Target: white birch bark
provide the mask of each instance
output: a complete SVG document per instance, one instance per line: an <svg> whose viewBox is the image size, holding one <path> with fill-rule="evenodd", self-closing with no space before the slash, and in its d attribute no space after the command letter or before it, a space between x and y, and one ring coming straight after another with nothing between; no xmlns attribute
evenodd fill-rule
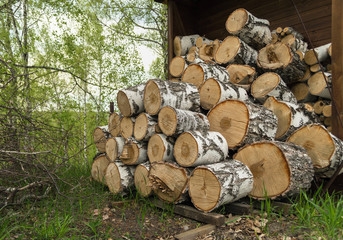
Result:
<svg viewBox="0 0 343 240"><path fill-rule="evenodd" d="M224 161L228 155L228 145L225 138L219 132L211 131L188 131L181 134L176 140L174 147L174 154L175 158L179 165L186 167L195 167L201 165L211 164Z"/></svg>
<svg viewBox="0 0 343 240"><path fill-rule="evenodd" d="M128 117L137 115L142 112L144 111L143 92L144 94L145 83L144 83L133 86L126 89L120 90L117 95L117 102L119 109L123 116Z"/></svg>
<svg viewBox="0 0 343 240"><path fill-rule="evenodd" d="M272 38L271 36L271 32L269 28L270 24L268 20L255 17L251 13L246 10L241 8L236 10L230 14L225 24L227 31L231 34L239 36L242 40L254 48L258 50L262 48L266 45L270 43ZM243 25L240 29L236 29L236 27L232 28L231 24L235 25L236 20L237 22L237 17L245 19L247 20L241 25ZM238 21L242 21L242 19L238 19Z"/></svg>
<svg viewBox="0 0 343 240"><path fill-rule="evenodd" d="M177 56L182 56L186 54L189 50L191 47L196 45L196 41L200 35L196 34L192 35L186 36L176 36L174 39L174 54Z"/></svg>
<svg viewBox="0 0 343 240"><path fill-rule="evenodd" d="M247 196L253 188L253 176L249 168L239 161L235 160L227 160L227 161L206 165L195 168L190 177L189 184L189 193L192 202L196 208L202 211L209 212L223 205L236 201L241 198ZM209 191L215 187L215 188L219 188L219 195L208 194ZM212 173L215 179L209 179L206 176L211 174L202 174L202 172L208 172ZM208 185L209 180L215 184Z"/></svg>

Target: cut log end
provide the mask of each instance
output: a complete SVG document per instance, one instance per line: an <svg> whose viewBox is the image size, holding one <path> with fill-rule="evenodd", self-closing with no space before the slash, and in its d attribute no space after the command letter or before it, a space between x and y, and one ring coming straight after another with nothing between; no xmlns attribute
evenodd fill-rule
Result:
<svg viewBox="0 0 343 240"><path fill-rule="evenodd" d="M115 161L117 159L118 155L117 143L115 139L113 138L109 138L106 142L106 156L110 159L108 160Z"/></svg>
<svg viewBox="0 0 343 240"><path fill-rule="evenodd" d="M290 184L290 170L288 166L287 160L282 152L277 146L272 143L258 143L250 145L244 147L238 151L234 158L240 161L246 165L250 170L254 176L254 180L253 189L250 193L251 196L259 199L270 198L274 198L280 195L285 191L286 191Z"/></svg>
<svg viewBox="0 0 343 240"><path fill-rule="evenodd" d="M149 178L149 173L148 169L144 166L142 165L138 165L135 170L134 179L135 186L139 194L144 197L151 195L152 191L151 182Z"/></svg>
<svg viewBox="0 0 343 240"><path fill-rule="evenodd" d="M123 116L131 116L131 108L129 100L127 96L124 92L120 90L117 95L117 104L119 109Z"/></svg>
<svg viewBox="0 0 343 240"><path fill-rule="evenodd" d="M289 47L285 44L278 42L277 43L268 45L264 48L261 49L258 55L258 63L262 68L271 70L274 69L287 66L292 60L292 54Z"/></svg>
<svg viewBox="0 0 343 240"><path fill-rule="evenodd" d="M215 175L209 170L205 168L197 167L194 171L189 181L189 186L191 198L193 203L197 208L207 212L213 209L217 205L220 195L221 187L220 183Z"/></svg>
<svg viewBox="0 0 343 240"><path fill-rule="evenodd" d="M185 132L178 137L175 143L174 150L174 156L176 160L181 166L186 167L192 166L193 164L196 160L198 156L198 145L196 141L193 136L189 133Z"/></svg>
<svg viewBox="0 0 343 240"><path fill-rule="evenodd" d="M232 34L234 34L238 32L244 27L248 20L248 12L244 9L237 9L237 10L230 14L230 15L227 20L225 25L228 32Z"/></svg>
<svg viewBox="0 0 343 240"><path fill-rule="evenodd" d="M92 164L91 173L92 178L96 181L100 182L104 184L106 183L105 178L106 170L109 164L109 162L104 153L95 159L94 160Z"/></svg>
<svg viewBox="0 0 343 240"><path fill-rule="evenodd" d="M323 126L314 124L315 125L310 125L303 127L299 129L290 136L286 141L291 142L303 147L307 150L308 155L312 158L313 165L316 168L327 168L330 164L330 160L333 155L335 151L335 145L333 140L327 130Z"/></svg>
<svg viewBox="0 0 343 240"><path fill-rule="evenodd" d="M270 110L275 114L278 119L278 126L275 138L277 139L282 137L288 130L290 126L291 122L291 114L292 116L291 109L285 103L277 101L274 97L269 97L265 102L263 106Z"/></svg>
<svg viewBox="0 0 343 240"><path fill-rule="evenodd" d="M166 150L164 146L163 140L162 140L160 135L156 134L150 138L148 145L148 149L147 152L150 163L162 161L164 154L165 150Z"/></svg>
<svg viewBox="0 0 343 240"><path fill-rule="evenodd" d="M209 79L201 85L200 89L199 87L200 101L201 107L206 110L208 110L212 108L213 106L217 104L220 98L221 94L221 89L218 82L214 79L210 78L212 79Z"/></svg>
<svg viewBox="0 0 343 240"><path fill-rule="evenodd" d="M139 141L143 139L146 135L148 126L148 119L146 115L146 113L141 113L136 119L134 126L134 138Z"/></svg>
<svg viewBox="0 0 343 240"><path fill-rule="evenodd" d="M106 183L110 191L111 192L115 194L119 193L121 190L121 179L119 170L116 164L114 163L110 163L107 168L106 171L105 180L106 178Z"/></svg>
<svg viewBox="0 0 343 240"><path fill-rule="evenodd" d="M247 108L244 102L236 100L225 101L220 103L208 113L208 119L210 123L210 131L217 131L221 133L227 141L229 148L233 148L240 144L245 137L247 131L249 120L249 113Z"/></svg>
<svg viewBox="0 0 343 240"><path fill-rule="evenodd" d="M180 77L182 74L185 68L186 63L184 58L180 56L175 56L171 61L169 67L169 71L172 76L176 77Z"/></svg>
<svg viewBox="0 0 343 240"><path fill-rule="evenodd" d="M133 136L134 124L133 119L132 121L131 117L123 117L121 120L120 124L121 134L124 138L129 138Z"/></svg>
<svg viewBox="0 0 343 240"><path fill-rule="evenodd" d="M139 147L137 143L129 142L131 143L125 144L125 145L121 154L120 159L124 164L129 165L136 165L139 157L139 151L140 151Z"/></svg>
<svg viewBox="0 0 343 240"><path fill-rule="evenodd" d="M265 96L270 92L277 87L280 81L281 80L279 75L275 73L271 72L269 72L264 74L259 77L252 83L251 88L251 92L252 96L256 98L260 98Z"/></svg>
<svg viewBox="0 0 343 240"><path fill-rule="evenodd" d="M144 90L144 105L146 112L150 114L151 115L156 115L158 112L160 108L161 104L161 96L160 94L158 85L152 80L151 80L149 81L148 81Z"/></svg>
<svg viewBox="0 0 343 240"><path fill-rule="evenodd" d="M111 136L115 137L119 136L120 132L120 122L121 118L119 114L114 112L109 117L108 124L108 128L111 135Z"/></svg>
<svg viewBox="0 0 343 240"><path fill-rule="evenodd" d="M190 83L195 85L197 88L203 83L204 79L204 73L202 68L197 64L190 64L185 70L182 76L181 80L184 82Z"/></svg>
<svg viewBox="0 0 343 240"><path fill-rule="evenodd" d="M238 51L239 51L241 45L240 42L239 38L234 36L229 36L225 38L222 43L218 48L215 54L215 61L220 64L224 64L230 62L236 56Z"/></svg>
<svg viewBox="0 0 343 240"><path fill-rule="evenodd" d="M256 72L255 68L248 65L230 64L226 69L229 73L230 78L230 82L234 83L235 84L248 84L253 83Z"/></svg>
<svg viewBox="0 0 343 240"><path fill-rule="evenodd" d="M163 133L168 136L172 136L175 132L177 125L177 117L175 110L172 108L167 106L162 108L158 115L158 124Z"/></svg>
<svg viewBox="0 0 343 240"><path fill-rule="evenodd" d="M180 37L176 36L174 39L173 45L174 47L174 53L176 56L180 56L181 54L181 49L182 51L181 45L181 41Z"/></svg>
<svg viewBox="0 0 343 240"><path fill-rule="evenodd" d="M105 152L106 150L106 144L107 138L102 128L98 127L93 131L93 138L95 145L99 152Z"/></svg>

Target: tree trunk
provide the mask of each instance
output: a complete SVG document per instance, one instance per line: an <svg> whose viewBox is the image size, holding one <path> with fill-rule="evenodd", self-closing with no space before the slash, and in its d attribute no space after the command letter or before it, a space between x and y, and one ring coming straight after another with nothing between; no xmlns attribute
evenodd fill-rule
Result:
<svg viewBox="0 0 343 240"><path fill-rule="evenodd" d="M110 114L108 124L108 128L111 135L111 136L115 137L119 137L120 135L120 122L122 118L123 117L119 114L115 112L114 112Z"/></svg>
<svg viewBox="0 0 343 240"><path fill-rule="evenodd" d="M134 175L135 167L131 166L128 166L119 161L117 161L109 164L106 170L105 179L107 185L111 193L116 194L120 193L124 194L128 193L130 188L135 185L134 184Z"/></svg>
<svg viewBox="0 0 343 240"><path fill-rule="evenodd" d="M186 61L186 57L182 56L175 56L171 61L169 65L169 70L170 74L174 77L181 77L184 71L187 67L188 65Z"/></svg>
<svg viewBox="0 0 343 240"><path fill-rule="evenodd" d="M225 24L227 31L231 34L239 36L242 40L251 46L255 49L260 49L271 42L271 32L269 28L270 24L268 20L258 18L254 16L246 10L242 8L240 8L231 13L228 18Z"/></svg>
<svg viewBox="0 0 343 240"><path fill-rule="evenodd" d="M132 137L133 135L134 126L135 122L135 118L133 117L123 117L120 122L120 130L121 136L127 139Z"/></svg>
<svg viewBox="0 0 343 240"><path fill-rule="evenodd" d="M226 83L222 83L222 82L212 78L210 79L209 79L201 85L199 89L200 97L200 103L202 108L206 110L210 109L217 104L225 100L230 99L235 99L244 101L249 99L247 91L243 88L239 87L235 85L230 82Z"/></svg>
<svg viewBox="0 0 343 240"><path fill-rule="evenodd" d="M145 86L145 83L141 83L143 84L136 85L123 90L120 90L117 95L117 104L120 111L124 117L126 117L135 116L144 111L143 95Z"/></svg>
<svg viewBox="0 0 343 240"><path fill-rule="evenodd" d="M106 150L106 143L107 139L111 137L111 135L108 130L108 126L97 126L93 132L93 139L96 147L99 152L104 153Z"/></svg>
<svg viewBox="0 0 343 240"><path fill-rule="evenodd" d="M248 167L254 176L254 182L252 191L250 192L250 196L257 199L264 199L269 198L273 199L280 197L291 196L300 192L301 189L306 190L310 188L314 175L313 164L305 149L294 144L279 142L262 141L247 145L238 150L238 151L234 158L240 161Z"/></svg>
<svg viewBox="0 0 343 240"><path fill-rule="evenodd" d="M305 148L308 154L311 158L313 163L316 175L329 178L331 177L343 161L343 142L335 136L329 132L326 128L319 124L312 124L303 127L294 132L287 140Z"/></svg>
<svg viewBox="0 0 343 240"><path fill-rule="evenodd" d="M230 78L230 82L234 83L235 84L251 84L254 80L256 76L256 71L254 67L247 65L231 64L227 66L226 69L228 71Z"/></svg>
<svg viewBox="0 0 343 240"><path fill-rule="evenodd" d="M315 102L318 97L311 94L308 87L307 83L297 83L293 85L292 84L291 90L296 98L297 102L303 102L301 103L311 102Z"/></svg>
<svg viewBox="0 0 343 240"><path fill-rule="evenodd" d="M257 57L258 55L257 51L252 48L247 44L243 41L237 37L233 36L227 36L223 41L218 48L215 54L215 61L219 64L225 64L225 65L234 63L237 64L243 64L247 65L256 66Z"/></svg>
<svg viewBox="0 0 343 240"><path fill-rule="evenodd" d="M313 49L306 51L304 58L305 63L309 65L313 65L319 62L319 63L325 61L329 56L328 50L331 45L331 43L329 43L324 45L323 45Z"/></svg>
<svg viewBox="0 0 343 240"><path fill-rule="evenodd" d="M209 122L206 116L200 113L190 111L186 110L182 110L170 107L171 106L166 106L161 109L158 116L158 123L161 130L166 136L176 136L180 134L185 131L194 130L205 131L209 130Z"/></svg>
<svg viewBox="0 0 343 240"><path fill-rule="evenodd" d="M332 89L332 80L331 73L324 72L326 73L323 74L322 72L318 72L310 77L307 83L308 83L310 93L313 95L328 99L331 99L331 94L330 89Z"/></svg>
<svg viewBox="0 0 343 240"><path fill-rule="evenodd" d="M211 164L223 161L225 160L228 154L228 146L226 141L222 134L218 132L209 131L205 132L199 131L188 131L181 134L177 139L174 146L174 155L176 160L181 166L186 167L195 167L201 165Z"/></svg>
<svg viewBox="0 0 343 240"><path fill-rule="evenodd" d="M281 101L283 101L293 103L297 103L296 97L294 95L281 78L277 73L269 72L268 72L259 76L251 85L251 95L261 103L263 104L266 100L267 98L272 96L276 98L276 100Z"/></svg>
<svg viewBox="0 0 343 240"><path fill-rule="evenodd" d="M105 176L106 170L109 164L110 163L105 154L98 154L94 157L91 170L91 175L94 180L104 184L106 184L106 181Z"/></svg>
<svg viewBox="0 0 343 240"><path fill-rule="evenodd" d="M253 175L247 166L236 160L228 160L223 162L196 167L192 173L189 180L189 193L192 202L196 208L202 211L209 212L225 204L228 204L248 195L253 187Z"/></svg>
<svg viewBox="0 0 343 240"><path fill-rule="evenodd" d="M159 162L175 162L173 152L175 140L173 137L167 137L166 135L162 134L154 134L150 139L148 143L147 152L147 153L150 163Z"/></svg>
<svg viewBox="0 0 343 240"><path fill-rule="evenodd" d="M151 180L153 190L156 195L162 200L171 203L178 203L185 200L187 197L188 175L186 169L179 167L175 164L164 162L156 162L151 165L149 174L150 182Z"/></svg>
<svg viewBox="0 0 343 240"><path fill-rule="evenodd" d="M189 65L185 71L181 79L184 82L190 83L195 85L198 89L207 79L209 79L213 78L224 83L230 82L229 81L230 77L228 71L227 73L226 69L216 64L210 63L201 62L201 63Z"/></svg>
<svg viewBox="0 0 343 240"><path fill-rule="evenodd" d="M146 162L138 165L137 166L134 173L134 181L137 192L143 197L148 197L153 194L152 188L152 184L149 178L150 164L149 162Z"/></svg>
<svg viewBox="0 0 343 240"><path fill-rule="evenodd" d="M226 139L230 149L235 149L240 146L265 139L266 140L273 140L277 130L277 118L271 111L259 105L257 105L247 101L245 102L237 100L227 100L218 104L210 110L207 116L210 123L210 130L220 132Z"/></svg>
<svg viewBox="0 0 343 240"><path fill-rule="evenodd" d="M151 115L157 115L160 109L165 106L171 106L179 109L183 109L198 112L200 112L200 98L199 93L196 87L192 84L181 82L176 82L156 80L149 80L146 85L144 92L144 105L147 113Z"/></svg>
<svg viewBox="0 0 343 240"><path fill-rule="evenodd" d="M129 139L125 145L124 145L122 153L120 157L120 159L124 164L129 165L137 165L145 162L148 160L147 153L147 142L139 142L133 139Z"/></svg>
<svg viewBox="0 0 343 240"><path fill-rule="evenodd" d="M176 36L174 39L173 46L174 44L174 52L175 56L182 56L186 55L186 54L192 46L195 46L196 42L196 41L200 36L197 34L193 35L185 36Z"/></svg>
<svg viewBox="0 0 343 240"><path fill-rule="evenodd" d="M287 85L288 84L293 83L298 81L304 77L306 71L306 67L304 63L300 59L298 54L293 53L290 47L283 43L278 42L274 44L269 44L265 47L260 50L258 54L257 62L258 66L262 68L266 71L272 71L278 73Z"/></svg>
<svg viewBox="0 0 343 240"><path fill-rule="evenodd" d="M156 133L161 131L160 130L157 120L157 117L153 117L146 113L141 113L136 119L134 127L134 138L139 141L149 141L150 137Z"/></svg>
<svg viewBox="0 0 343 240"><path fill-rule="evenodd" d="M112 137L106 140L106 155L108 159L112 162L116 161L120 156L123 150L124 144L125 146L125 138L121 137Z"/></svg>
<svg viewBox="0 0 343 240"><path fill-rule="evenodd" d="M294 104L292 103L279 101L273 97L269 97L265 102L263 106L270 110L274 113L278 120L278 125L276 134L275 138L281 141L285 140L296 130L303 126L313 123L319 123L319 120L316 114L313 112L308 111L305 105L300 103L301 104Z"/></svg>

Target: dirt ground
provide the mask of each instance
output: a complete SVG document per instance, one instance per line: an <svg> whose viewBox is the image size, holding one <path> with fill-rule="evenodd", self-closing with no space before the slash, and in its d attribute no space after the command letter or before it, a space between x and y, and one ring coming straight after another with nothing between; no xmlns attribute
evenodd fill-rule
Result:
<svg viewBox="0 0 343 240"><path fill-rule="evenodd" d="M207 225L178 215L173 213L172 209L160 209L152 205L145 203L139 203L132 201L123 204L119 203L110 203L102 209L94 209L92 215L102 219L102 231L108 231L111 240L118 239L176 239L175 236L181 233ZM216 228L214 231L198 237L196 239L266 239L283 239L287 240L300 239L305 239L304 231L297 229L292 222L290 217L285 218L279 215L268 216L264 213L246 216L233 215L229 213L224 213L227 219L226 224Z"/></svg>

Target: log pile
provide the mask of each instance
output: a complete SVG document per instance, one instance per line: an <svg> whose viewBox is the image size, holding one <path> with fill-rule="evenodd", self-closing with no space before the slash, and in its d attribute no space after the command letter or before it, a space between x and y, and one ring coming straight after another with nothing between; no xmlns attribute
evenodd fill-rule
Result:
<svg viewBox="0 0 343 240"><path fill-rule="evenodd" d="M99 153L94 159L91 173L94 180L106 184L114 194L123 194L133 187L144 197L154 194L166 202L177 203L190 199L197 209L207 212L248 195L256 199L288 197L310 187L315 174L321 177L330 177L342 161L343 143L330 133L331 102L330 100L331 76L329 72L312 72L328 59L330 45L308 50L303 37L291 27L279 28L270 32L268 20L257 18L244 9L238 9L230 14L225 24L229 36L222 40L210 40L198 35L178 36L174 39L174 57L169 66L170 73L176 80L171 81L155 79L118 91L117 102L120 113L111 113L107 126L97 127L94 132L94 141Z"/></svg>

